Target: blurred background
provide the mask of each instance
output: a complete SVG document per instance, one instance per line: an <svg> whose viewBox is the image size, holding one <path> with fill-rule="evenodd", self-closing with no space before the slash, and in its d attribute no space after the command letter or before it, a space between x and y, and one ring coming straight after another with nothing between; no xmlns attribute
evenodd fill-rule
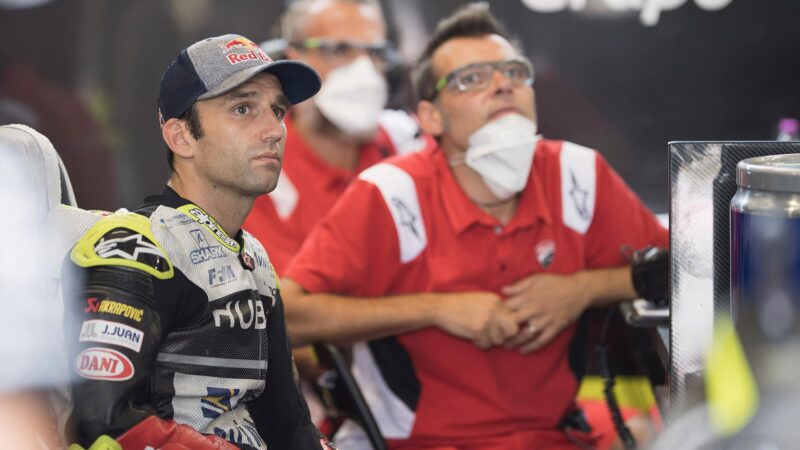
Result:
<svg viewBox="0 0 800 450"><path fill-rule="evenodd" d="M673 140L775 140L780 118L800 116L800 0L499 0L490 2L492 10L522 43L536 70L535 85L541 132L548 138L570 140L599 150L656 213L668 210L667 142ZM50 138L67 165L80 207L98 209L134 208L145 194L160 190L167 177L165 150L157 124L156 99L160 75L179 50L204 37L234 32L260 42L276 35L276 23L287 2L282 0L148 0L126 1L92 0L0 0L0 123L26 123ZM393 40L407 63L413 63L437 21L465 2L454 0L381 0ZM397 87L391 106L413 108L402 66L389 77Z"/></svg>

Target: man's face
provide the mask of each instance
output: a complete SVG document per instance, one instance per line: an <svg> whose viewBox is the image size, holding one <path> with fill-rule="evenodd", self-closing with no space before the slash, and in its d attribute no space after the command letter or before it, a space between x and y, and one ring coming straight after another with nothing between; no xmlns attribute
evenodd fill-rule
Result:
<svg viewBox="0 0 800 450"><path fill-rule="evenodd" d="M468 146L468 138L474 131L505 114L517 113L536 121L535 101L533 87L527 84L514 83L498 71L493 71L489 85L482 89L462 92L451 86L445 87L438 95L434 103L437 110L441 113L443 129L441 131L442 145L452 147L459 151L464 151ZM517 52L508 41L496 34L479 37L458 38L447 41L434 52L431 59L432 67L437 80L466 65L485 62L496 62L517 56Z"/></svg>
<svg viewBox="0 0 800 450"><path fill-rule="evenodd" d="M321 1L312 5L304 24L302 34L304 38L318 38L322 42L328 44L343 44L338 47L327 46L322 48L301 49L290 53L290 57L302 60L316 69L324 82L329 72L349 62L362 55L373 56L364 50L350 47L346 44L358 44L370 46L379 46L385 44L386 34L385 24L379 10L373 6L351 2L331 1ZM379 62L374 57L373 62Z"/></svg>
<svg viewBox="0 0 800 450"><path fill-rule="evenodd" d="M261 73L239 87L218 97L196 102L204 136L194 142L194 171L208 184L218 188L233 191L245 196L257 196L272 191L276 186L281 167L286 134L283 120L289 105L282 91L281 85L276 76L268 73Z"/></svg>

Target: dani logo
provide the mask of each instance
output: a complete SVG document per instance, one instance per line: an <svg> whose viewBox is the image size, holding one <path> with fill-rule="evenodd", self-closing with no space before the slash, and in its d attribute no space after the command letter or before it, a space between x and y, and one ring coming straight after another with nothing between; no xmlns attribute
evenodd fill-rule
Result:
<svg viewBox="0 0 800 450"><path fill-rule="evenodd" d="M75 359L75 371L83 378L96 380L121 381L127 380L133 377L134 373L134 369L130 360L123 354L115 350L96 347L92 347L81 352Z"/></svg>

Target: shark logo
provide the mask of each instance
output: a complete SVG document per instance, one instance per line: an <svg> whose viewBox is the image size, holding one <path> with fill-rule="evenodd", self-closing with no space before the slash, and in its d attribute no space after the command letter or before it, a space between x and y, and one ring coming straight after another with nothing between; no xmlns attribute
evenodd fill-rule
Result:
<svg viewBox="0 0 800 450"><path fill-rule="evenodd" d="M190 234L195 242L198 248L208 248L209 245L203 233L200 229L195 229L190 231Z"/></svg>
<svg viewBox="0 0 800 450"><path fill-rule="evenodd" d="M420 234L416 227L416 223L418 218L402 200L394 196L391 200L393 205L399 213L399 221L401 225L407 227L419 241L421 239Z"/></svg>
<svg viewBox="0 0 800 450"><path fill-rule="evenodd" d="M579 184L574 172L570 171L572 186L569 192L570 197L571 197L576 210L580 217L587 220L590 219L590 213L587 202L588 196L588 191L582 188Z"/></svg>
<svg viewBox="0 0 800 450"><path fill-rule="evenodd" d="M237 389L227 389L223 388L207 387L208 395L201 398L201 407L204 418L216 419L224 413L232 410L235 404L232 404L232 398L238 396L241 390Z"/></svg>

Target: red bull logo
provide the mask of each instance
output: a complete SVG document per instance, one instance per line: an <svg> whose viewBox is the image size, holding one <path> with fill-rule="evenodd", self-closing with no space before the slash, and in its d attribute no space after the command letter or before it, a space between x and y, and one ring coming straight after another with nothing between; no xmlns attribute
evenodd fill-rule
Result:
<svg viewBox="0 0 800 450"><path fill-rule="evenodd" d="M230 51L235 48L250 49L257 49L259 48L256 44L249 40L241 37L230 40L221 46L225 53Z"/></svg>
<svg viewBox="0 0 800 450"><path fill-rule="evenodd" d="M236 52L226 55L229 62L233 65L252 60L261 60L267 62L271 62L272 61L266 53L255 43L247 39L239 37L231 40L225 43L220 45L224 53L228 53L235 49L246 51L244 52Z"/></svg>

